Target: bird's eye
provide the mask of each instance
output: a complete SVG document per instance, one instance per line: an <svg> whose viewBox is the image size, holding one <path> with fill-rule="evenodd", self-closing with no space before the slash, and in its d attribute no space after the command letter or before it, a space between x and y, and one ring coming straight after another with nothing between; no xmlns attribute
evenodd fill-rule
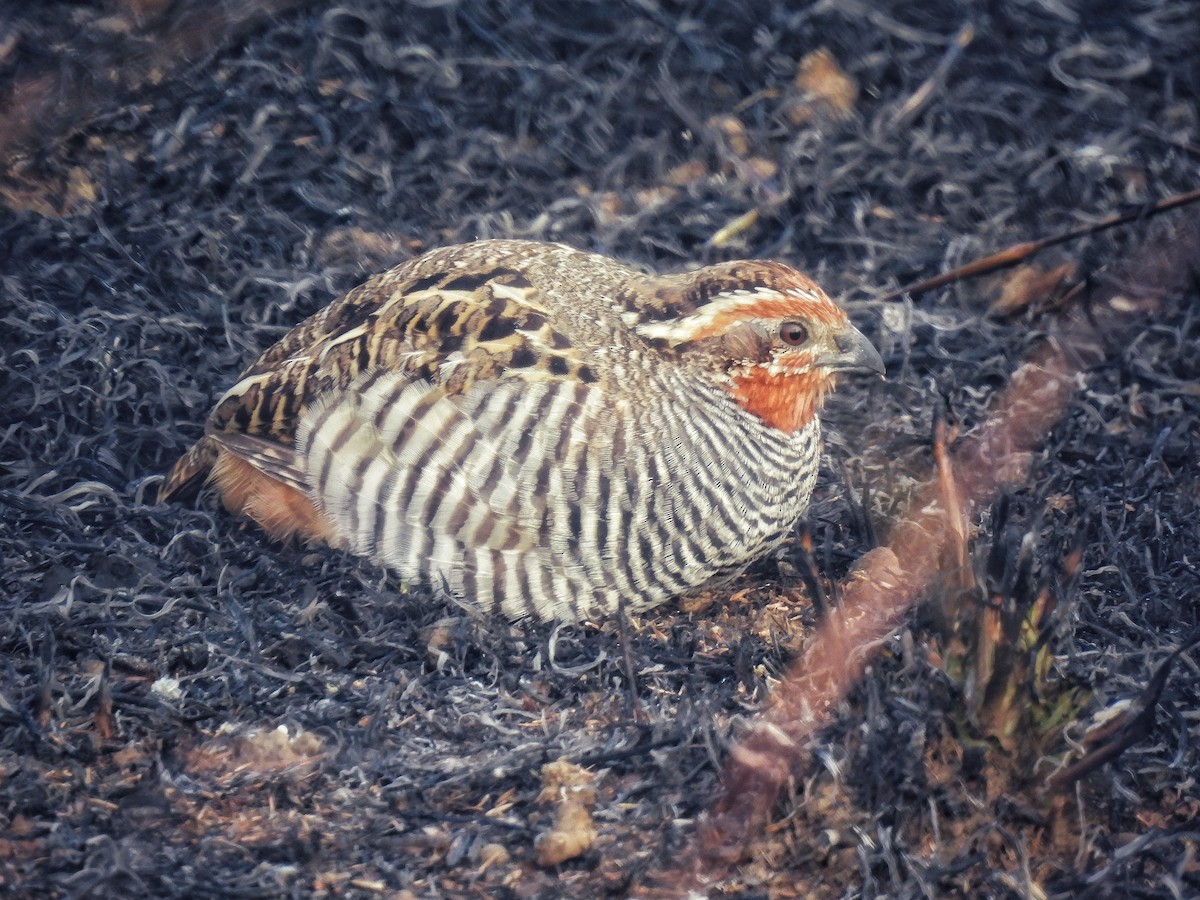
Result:
<svg viewBox="0 0 1200 900"><path fill-rule="evenodd" d="M799 322L793 321L785 321L780 328L780 337L784 343L794 346L798 346L803 344L809 339L809 333L806 327Z"/></svg>

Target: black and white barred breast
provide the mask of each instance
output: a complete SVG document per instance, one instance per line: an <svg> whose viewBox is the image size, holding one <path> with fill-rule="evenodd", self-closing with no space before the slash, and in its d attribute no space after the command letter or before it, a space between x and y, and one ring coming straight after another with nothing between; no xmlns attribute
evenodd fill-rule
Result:
<svg viewBox="0 0 1200 900"><path fill-rule="evenodd" d="M679 402L686 385L662 385L673 400L615 404L605 393L578 382L482 383L451 399L430 383L378 370L361 378L349 391L317 403L301 424L297 448L307 461L308 484L345 548L393 567L405 579L427 582L457 601L515 618L570 620L652 605L738 571L783 540L805 509L816 477L819 449L816 420L803 433L773 436L730 401L695 405Z"/></svg>

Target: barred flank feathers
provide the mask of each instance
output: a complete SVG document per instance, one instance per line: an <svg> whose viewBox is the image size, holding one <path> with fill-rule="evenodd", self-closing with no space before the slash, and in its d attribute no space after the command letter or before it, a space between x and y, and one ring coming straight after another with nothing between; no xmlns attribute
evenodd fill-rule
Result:
<svg viewBox="0 0 1200 900"><path fill-rule="evenodd" d="M634 414L619 415L598 391L573 382L481 385L461 397L449 397L436 386L387 373L373 373L342 395L316 406L299 430L298 451L308 462L312 492L351 550L393 567L405 579L447 585L458 602L515 618L572 620L614 611L623 598L633 608L651 605L707 582L715 571L735 571L782 540L806 506L815 478L819 444L816 421L803 431L789 435L752 423L733 402L688 404L684 383L674 386L685 395ZM773 472L800 473L795 482L763 476Z"/></svg>

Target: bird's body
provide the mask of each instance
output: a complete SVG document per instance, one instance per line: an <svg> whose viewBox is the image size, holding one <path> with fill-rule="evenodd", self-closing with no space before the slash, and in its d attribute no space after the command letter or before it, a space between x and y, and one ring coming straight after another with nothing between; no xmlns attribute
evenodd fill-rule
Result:
<svg viewBox="0 0 1200 900"><path fill-rule="evenodd" d="M212 411L204 437L169 472L160 496L167 499L209 475L228 508L254 519L279 538L299 534L370 557L472 609L561 621L650 606L738 571L782 541L806 509L821 454L817 413L834 370L883 367L876 352L811 280L782 265L764 262L726 263L678 276L644 275L607 258L561 246L519 241L488 241L437 250L377 276L302 323L252 365Z"/></svg>

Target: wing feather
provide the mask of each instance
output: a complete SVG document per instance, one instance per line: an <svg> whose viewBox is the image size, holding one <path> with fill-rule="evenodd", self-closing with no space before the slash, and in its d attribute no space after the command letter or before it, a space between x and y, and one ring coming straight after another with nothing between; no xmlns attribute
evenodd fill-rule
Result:
<svg viewBox="0 0 1200 900"><path fill-rule="evenodd" d="M222 432L210 436L219 448L252 465L265 475L301 492L307 492L306 471L302 458L296 450L273 441L252 435L234 432Z"/></svg>
<svg viewBox="0 0 1200 900"><path fill-rule="evenodd" d="M595 379L577 348L549 323L545 303L519 266L520 245L497 241L494 255L477 258L467 271L462 260L463 248L448 248L402 265L364 283L296 327L245 370L240 380L218 401L206 424L206 436L170 470L159 493L162 500L185 493L206 475L221 448L287 484L297 484L296 460L286 452L295 448L299 425L311 408L323 398L347 398L357 380L372 372L389 372L409 381L426 381L442 388L449 395L466 394L478 383L496 380L503 375L530 380L570 378Z"/></svg>

